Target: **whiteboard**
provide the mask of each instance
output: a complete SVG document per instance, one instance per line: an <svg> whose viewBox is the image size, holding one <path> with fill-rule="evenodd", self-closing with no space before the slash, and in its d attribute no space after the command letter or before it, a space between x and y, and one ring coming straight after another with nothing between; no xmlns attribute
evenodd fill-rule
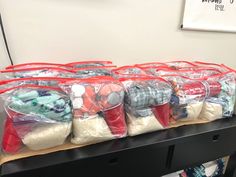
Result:
<svg viewBox="0 0 236 177"><path fill-rule="evenodd" d="M236 32L236 0L186 0L185 2L185 6L183 20L182 28L184 29L195 30L218 31L232 32Z"/></svg>

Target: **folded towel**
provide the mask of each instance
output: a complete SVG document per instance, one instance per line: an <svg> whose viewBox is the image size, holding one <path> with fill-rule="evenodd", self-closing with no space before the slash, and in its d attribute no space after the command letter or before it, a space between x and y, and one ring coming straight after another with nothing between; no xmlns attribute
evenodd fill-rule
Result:
<svg viewBox="0 0 236 177"><path fill-rule="evenodd" d="M161 125L153 114L145 117L136 117L128 113L127 114L127 118L128 134L131 136L133 136L149 132L151 132L163 129L163 126Z"/></svg>
<svg viewBox="0 0 236 177"><path fill-rule="evenodd" d="M71 140L72 143L81 145L98 143L99 142L110 140L115 138L112 134L106 122L103 117L102 117L97 114L98 115L91 116L87 118L82 119L80 118L76 118L76 116L73 120L73 137Z"/></svg>
<svg viewBox="0 0 236 177"><path fill-rule="evenodd" d="M45 149L53 147L60 145L62 145L65 141L68 135L70 134L71 130L71 122L67 123L68 122L64 123L60 123L42 124L41 125L34 127L34 129L33 130L25 135L22 140L23 142L29 149L34 150L38 150Z"/></svg>

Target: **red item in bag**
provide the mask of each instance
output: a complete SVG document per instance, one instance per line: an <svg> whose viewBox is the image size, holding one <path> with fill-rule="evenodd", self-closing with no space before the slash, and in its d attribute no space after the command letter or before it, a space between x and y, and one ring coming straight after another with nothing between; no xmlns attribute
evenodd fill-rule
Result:
<svg viewBox="0 0 236 177"><path fill-rule="evenodd" d="M206 96L206 89L202 82L192 82L190 83L184 83L182 87L182 88L187 95L202 95Z"/></svg>
<svg viewBox="0 0 236 177"><path fill-rule="evenodd" d="M184 90L188 91L186 93L190 95L200 95L207 96L205 95L213 96L218 95L221 91L221 84L219 82L213 81L206 81L208 82L200 82L190 83L186 83L182 86L183 90ZM204 83L205 83L208 85L204 85ZM205 92L208 91L208 93Z"/></svg>
<svg viewBox="0 0 236 177"><path fill-rule="evenodd" d="M114 105L116 105L120 103L124 95L121 94L123 90L123 88L119 85L111 83L109 84L105 84L107 85L102 86L99 92L99 97L97 97L97 102L98 100L99 105L101 105L104 110L105 108L105 110L112 107Z"/></svg>
<svg viewBox="0 0 236 177"><path fill-rule="evenodd" d="M126 133L127 129L125 119L124 113L123 115L124 109L123 104L121 104L111 109L104 111L104 116L105 120L111 131L113 135L119 137L123 137Z"/></svg>
<svg viewBox="0 0 236 177"><path fill-rule="evenodd" d="M221 90L221 84L219 82L213 81L207 81L207 83L209 86L209 94L208 92L209 96L215 96L219 94L220 94Z"/></svg>
<svg viewBox="0 0 236 177"><path fill-rule="evenodd" d="M22 142L19 136L18 136L16 131L13 125L13 120L9 117L7 117L5 124L3 136L2 145L3 150L8 153L16 153L21 148L22 144Z"/></svg>
<svg viewBox="0 0 236 177"><path fill-rule="evenodd" d="M167 104L153 106L152 109L152 111L155 116L160 123L165 127L167 127L169 125L170 119L169 121L170 113L170 108L169 103L165 103Z"/></svg>

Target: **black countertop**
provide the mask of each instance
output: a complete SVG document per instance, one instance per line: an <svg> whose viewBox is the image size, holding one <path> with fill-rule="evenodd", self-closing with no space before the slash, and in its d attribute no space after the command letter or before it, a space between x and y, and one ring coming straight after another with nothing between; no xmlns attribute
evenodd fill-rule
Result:
<svg viewBox="0 0 236 177"><path fill-rule="evenodd" d="M176 143L179 141L183 142L190 137L198 135L203 135L210 132L219 131L223 131L226 129L236 129L236 117L232 117L234 118L223 119L215 121L210 123L184 126L176 128L173 128L156 132L150 133L145 134L133 137L127 137L122 139L105 142L80 148L63 151L37 156L21 159L5 163L1 167L1 175L7 175L30 170L34 170L46 167L48 167L60 164L64 164L75 161L97 157L104 155L112 154L118 152L127 151L149 146L155 145L156 147L160 147L169 146Z"/></svg>

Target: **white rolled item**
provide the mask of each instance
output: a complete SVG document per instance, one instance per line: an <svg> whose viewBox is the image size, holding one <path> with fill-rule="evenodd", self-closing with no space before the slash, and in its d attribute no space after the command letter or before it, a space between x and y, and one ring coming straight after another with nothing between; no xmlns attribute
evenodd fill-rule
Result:
<svg viewBox="0 0 236 177"><path fill-rule="evenodd" d="M65 141L67 137L70 133L71 131L72 123L71 122L67 123L55 123L45 124L41 126L36 127L30 132L25 135L22 140L23 142L29 149L34 150L40 150L54 147L60 145L62 145Z"/></svg>
<svg viewBox="0 0 236 177"><path fill-rule="evenodd" d="M81 145L98 143L101 142L113 139L115 138L112 134L106 122L103 117L102 117L98 115L84 119L76 118L73 119L73 137L71 140L72 143L75 144Z"/></svg>
<svg viewBox="0 0 236 177"><path fill-rule="evenodd" d="M199 116L200 119L206 120L213 121L217 119L222 118L223 113L223 109L221 105L216 103L206 102L203 105L203 106L202 110Z"/></svg>
<svg viewBox="0 0 236 177"><path fill-rule="evenodd" d="M203 102L197 102L195 103L190 103L186 106L187 112L187 117L182 119L177 120L179 121L187 121L199 119L198 118L201 112L203 106Z"/></svg>
<svg viewBox="0 0 236 177"><path fill-rule="evenodd" d="M143 117L136 117L132 115L127 113L127 122L128 132L129 136L133 136L149 132L151 132L164 129L163 127L156 118L153 114L149 116Z"/></svg>

